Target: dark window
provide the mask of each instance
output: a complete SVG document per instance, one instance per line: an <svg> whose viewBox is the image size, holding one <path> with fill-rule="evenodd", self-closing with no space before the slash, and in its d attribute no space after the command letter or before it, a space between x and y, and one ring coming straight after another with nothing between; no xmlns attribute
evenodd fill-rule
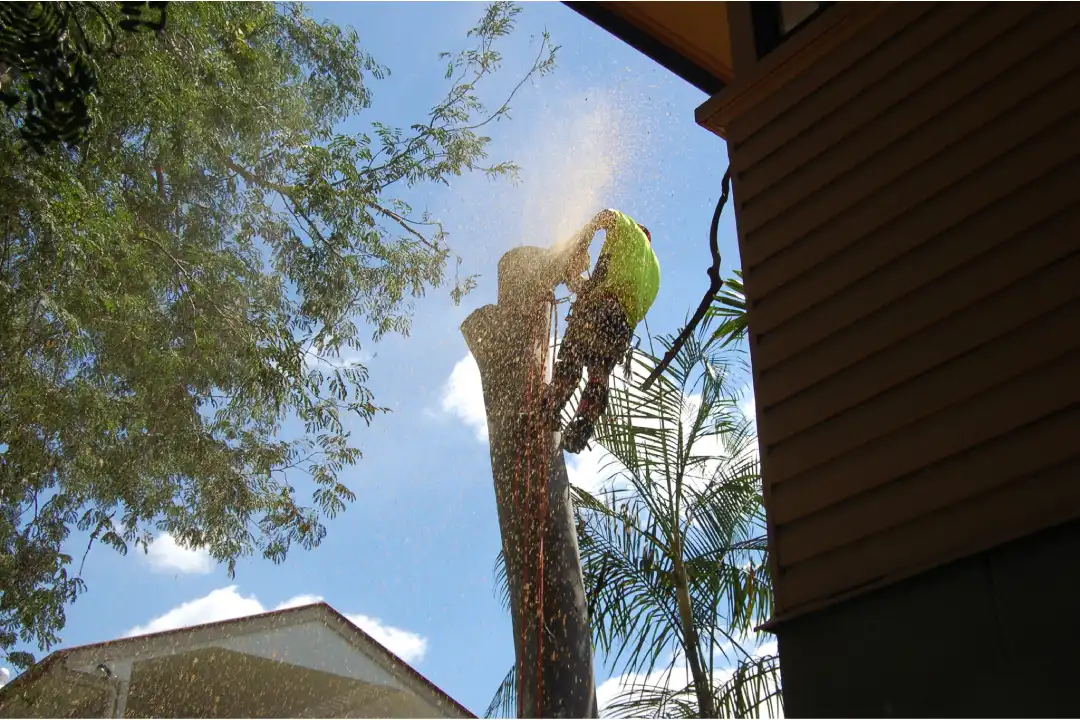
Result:
<svg viewBox="0 0 1080 720"><path fill-rule="evenodd" d="M785 40L831 5L831 2L751 2L751 14L757 58L761 59L774 50Z"/></svg>

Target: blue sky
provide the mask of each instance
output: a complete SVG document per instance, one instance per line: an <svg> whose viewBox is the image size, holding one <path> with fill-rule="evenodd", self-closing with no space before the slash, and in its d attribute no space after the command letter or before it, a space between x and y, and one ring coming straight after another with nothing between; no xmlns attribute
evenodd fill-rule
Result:
<svg viewBox="0 0 1080 720"><path fill-rule="evenodd" d="M513 660L510 619L493 594L492 564L500 545L486 440L482 436L478 380L458 328L470 311L494 299L495 263L504 251L518 244L550 245L606 206L623 210L650 228L662 269L662 291L647 319L652 332L675 333L706 287L707 232L727 157L723 141L694 124L694 110L706 96L559 3L525 3L516 32L503 42L504 67L484 92L485 99L498 103L529 67L544 28L561 47L556 72L524 87L513 103L512 120L490 125L492 161L513 160L522 166L519 186L478 176L457 179L448 187L419 187L408 196L416 210L426 208L443 221L466 273L480 273L479 287L457 308L441 288L418 301L410 338L392 336L369 348L371 383L377 402L394 410L368 428L356 422L354 438L365 457L344 478L357 495L356 503L330 524L327 540L315 551L295 550L281 566L256 558L241 561L234 580L202 554L174 547L168 537L158 539L149 557L137 552L123 557L102 546L89 553L83 574L89 589L70 609L61 647L108 640L137 628L156 629L270 609L291 600L319 597L356 620L472 711L481 714ZM439 52L465 48L465 33L482 16L483 3L312 3L313 16L356 27L367 50L393 71L389 78L373 83L374 101L365 118L403 126L418 120L446 89ZM731 208L721 222L720 241L726 275L738 262ZM583 483L596 473L595 458L571 459L571 473ZM73 535L69 552L80 558L86 539ZM598 684L611 673L599 666ZM344 128L360 129L364 117Z"/></svg>

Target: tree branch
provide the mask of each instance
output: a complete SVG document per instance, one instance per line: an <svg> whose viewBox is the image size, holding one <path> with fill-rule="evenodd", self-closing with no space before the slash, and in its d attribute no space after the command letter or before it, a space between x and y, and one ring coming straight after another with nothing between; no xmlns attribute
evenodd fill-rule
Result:
<svg viewBox="0 0 1080 720"><path fill-rule="evenodd" d="M367 205L381 214L393 220L407 232L415 237L423 244L432 250L437 252L441 251L439 247L410 225L411 221L384 207L370 200Z"/></svg>
<svg viewBox="0 0 1080 720"><path fill-rule="evenodd" d="M219 152L222 162L231 170L247 182L279 193L283 199L291 199L295 188L268 180L257 175L237 164L224 154ZM373 201L367 201L366 205L383 215L393 220L407 232L415 237L423 244L433 251L440 251L439 247L410 225L410 221L405 218ZM314 227L310 219L304 216L310 226ZM291 206L289 211L293 211L295 217L295 212Z"/></svg>
<svg viewBox="0 0 1080 720"><path fill-rule="evenodd" d="M710 248L712 263L707 271L710 281L709 288L691 319L681 332L663 358L641 386L641 390L648 390L655 381L668 367L705 315L714 298L724 285L720 275L721 258L718 246L718 223L729 196L730 186L730 165L722 178L722 191L715 210L710 229Z"/></svg>
<svg viewBox="0 0 1080 720"><path fill-rule="evenodd" d="M472 63L465 63L459 76L452 80L451 87L442 103L433 110L427 128L428 132L434 130L436 121L444 117L449 110L470 92L491 69L490 65L484 62L467 83L463 81ZM509 104L523 86L543 65L540 60L545 51L551 51L550 40L545 32L532 67L512 90L497 110L481 121L473 125L454 127L441 127L447 132L453 134L468 132L482 127L506 113ZM379 150L365 169L365 174L375 175L393 166L416 150L416 143L424 141L425 135L421 134L408 140L407 146L382 165L372 168L374 160L385 151L385 147ZM492 43L490 39L485 38L478 47L481 57L487 53ZM400 175L380 186L384 190L399 179Z"/></svg>
<svg viewBox="0 0 1080 720"><path fill-rule="evenodd" d="M499 108L487 118L473 125L460 127L451 129L451 132L460 132L476 130L486 125L496 118L504 114L509 108L510 103L521 88L529 79L537 69L540 64L540 59L549 46L546 33L540 45L540 49L534 61L532 70L526 74L512 90L506 99Z"/></svg>
<svg viewBox="0 0 1080 720"><path fill-rule="evenodd" d="M220 159L226 167L250 184L260 186L266 189L275 191L281 194L291 196L295 188L277 183L261 177L241 166L236 163L223 152L219 150L218 153Z"/></svg>
<svg viewBox="0 0 1080 720"><path fill-rule="evenodd" d="M317 241L338 258L343 259L340 252L332 244L328 242L310 216L304 211L299 206L291 197L279 191L278 194L282 201L299 225L306 225L308 235L313 243Z"/></svg>

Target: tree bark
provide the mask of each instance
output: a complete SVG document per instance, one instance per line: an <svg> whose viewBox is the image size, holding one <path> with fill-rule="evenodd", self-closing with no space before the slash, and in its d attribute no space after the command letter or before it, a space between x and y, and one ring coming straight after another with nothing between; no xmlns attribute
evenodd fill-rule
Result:
<svg viewBox="0 0 1080 720"><path fill-rule="evenodd" d="M696 697L699 705L699 718L716 718L713 697L713 691L709 677L704 670L700 650L700 638L694 623L692 603L689 592L689 582L685 565L682 559L684 549L681 537L676 538L676 551L674 555L674 578L678 610L683 638L683 647L690 669Z"/></svg>
<svg viewBox="0 0 1080 720"><path fill-rule="evenodd" d="M462 325L462 332L480 370L488 422L491 462L511 600L520 707L526 718L594 718L598 717L593 666L593 650L568 480L558 434L542 429L535 416L545 372L543 360L550 330L550 307L545 301L566 275L567 253L520 246L500 258L498 303L476 309ZM546 484L547 513L542 515L537 490ZM525 487L535 490L532 507L526 507ZM541 543L544 555L542 585L538 581Z"/></svg>

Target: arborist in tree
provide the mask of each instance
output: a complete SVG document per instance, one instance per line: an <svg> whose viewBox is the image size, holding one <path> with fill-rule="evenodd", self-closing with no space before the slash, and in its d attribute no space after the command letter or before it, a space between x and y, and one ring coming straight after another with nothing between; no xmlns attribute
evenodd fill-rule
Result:
<svg viewBox="0 0 1080 720"><path fill-rule="evenodd" d="M660 279L659 263L651 245L651 235L647 229L619 211L607 209L600 212L573 242L566 286L577 295L553 372L552 383L545 388L543 411L553 431L561 427L561 411L571 397L580 380L583 368L588 368L588 381L576 414L563 435L563 447L575 455L584 449L594 430L596 422L607 409L609 378L620 361L628 355L635 328L645 316L658 294ZM589 264L588 249L596 232L605 229L605 241L591 278L582 277Z"/></svg>

